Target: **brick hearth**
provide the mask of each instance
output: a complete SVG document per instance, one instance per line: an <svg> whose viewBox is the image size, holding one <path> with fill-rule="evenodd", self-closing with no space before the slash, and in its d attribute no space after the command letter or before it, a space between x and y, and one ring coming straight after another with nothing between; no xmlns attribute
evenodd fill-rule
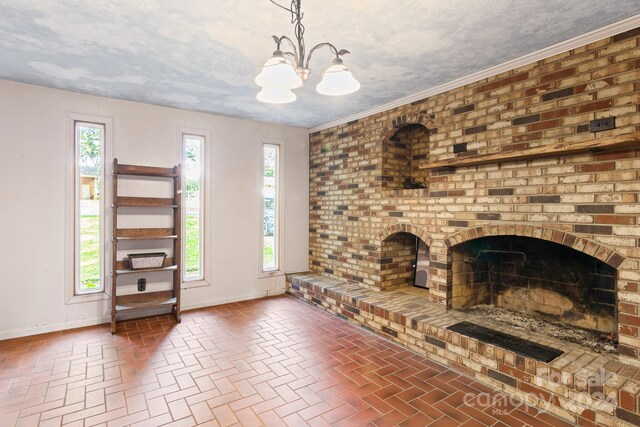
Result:
<svg viewBox="0 0 640 427"><path fill-rule="evenodd" d="M605 357L577 345L549 338L532 336L528 333L502 326L491 320L457 311L448 311L441 305L430 302L427 291L412 287L402 287L389 291L375 291L357 284L312 274L288 276L288 292L292 295L350 322L407 347L413 351L468 375L568 421L586 426L595 424L609 426L640 425L640 369L616 361L614 357ZM461 321L467 321L561 350L565 353L548 364L453 332L445 328Z"/></svg>

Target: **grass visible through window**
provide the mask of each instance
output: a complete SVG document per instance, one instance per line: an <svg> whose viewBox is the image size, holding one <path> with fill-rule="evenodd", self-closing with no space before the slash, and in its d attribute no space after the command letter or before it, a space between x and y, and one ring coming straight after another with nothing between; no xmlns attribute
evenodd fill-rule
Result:
<svg viewBox="0 0 640 427"><path fill-rule="evenodd" d="M82 279L81 285L83 290L96 288L98 286L100 274L99 249L99 217L96 215L86 215L81 217L81 252L80 256L81 268L80 276ZM188 215L186 217L186 263L185 268L187 273L194 275L199 272L200 246L199 219L198 215ZM273 263L273 247L265 242L263 251L265 263Z"/></svg>
<svg viewBox="0 0 640 427"><path fill-rule="evenodd" d="M81 269L80 273L81 281L81 287L83 290L96 288L99 283L100 271L99 252L99 217L96 215L81 216L81 252L80 257ZM199 219L197 215L187 215L186 218L186 271L191 274L197 274L199 271L199 254L200 250L199 237Z"/></svg>
<svg viewBox="0 0 640 427"><path fill-rule="evenodd" d="M199 214L191 214L187 213L186 218L186 246L186 261L185 270L188 276L198 276L200 272L200 231Z"/></svg>
<svg viewBox="0 0 640 427"><path fill-rule="evenodd" d="M274 256L273 247L269 245L265 242L263 249L263 261L264 265L271 265L275 264L274 260Z"/></svg>
<svg viewBox="0 0 640 427"><path fill-rule="evenodd" d="M99 216L95 215L84 215L80 217L81 239L80 266L81 290L95 289L99 286L100 274Z"/></svg>

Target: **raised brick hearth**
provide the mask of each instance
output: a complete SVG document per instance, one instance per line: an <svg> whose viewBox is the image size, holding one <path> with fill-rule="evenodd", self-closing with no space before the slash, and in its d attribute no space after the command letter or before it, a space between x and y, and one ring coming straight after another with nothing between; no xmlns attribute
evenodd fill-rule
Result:
<svg viewBox="0 0 640 427"><path fill-rule="evenodd" d="M312 274L288 276L288 292L292 295L372 332L404 345L416 352L517 397L528 404L580 425L628 426L640 425L640 368L627 365L585 349L578 345L516 331L488 319L456 311L448 311L441 305L430 302L427 291L412 287L400 287L390 291L375 291L357 284ZM462 321L467 321L563 351L562 355L547 363L453 332L446 328Z"/></svg>
<svg viewBox="0 0 640 427"><path fill-rule="evenodd" d="M310 270L325 277L354 283L386 299L388 291L411 283L416 237L428 246L429 303L446 310L467 305L470 299L501 305L540 317L549 315L603 332L613 330L618 341L619 361L630 366L640 366L640 243L640 150L640 29L635 29L444 93L311 134L310 139ZM477 259L485 238L498 239L513 247L525 240L531 249L525 256L542 256L545 252L575 254L554 256L567 264L543 258L522 266L512 258L499 260L491 265L463 265L466 260ZM626 135L627 145L613 149L575 151L576 145L607 142ZM589 120L615 116L616 129L590 134ZM557 390L566 399L579 399L566 390ZM516 156L534 150L537 155L523 159ZM403 188L403 184L424 184L426 188ZM586 267L581 273L573 268L581 264ZM482 279L486 268L487 282L473 282ZM513 272L521 276L515 282Z"/></svg>

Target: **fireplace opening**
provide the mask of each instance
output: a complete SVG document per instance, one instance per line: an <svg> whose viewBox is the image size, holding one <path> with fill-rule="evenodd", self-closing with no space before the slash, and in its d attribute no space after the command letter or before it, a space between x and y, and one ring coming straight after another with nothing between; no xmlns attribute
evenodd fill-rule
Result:
<svg viewBox="0 0 640 427"><path fill-rule="evenodd" d="M418 167L421 161L427 159L429 151L429 131L421 124L407 124L398 129L390 138L383 143L382 166L382 173L381 186L391 189L425 188L429 174L427 170L422 170Z"/></svg>
<svg viewBox="0 0 640 427"><path fill-rule="evenodd" d="M616 269L593 257L565 246L544 240L517 236L496 236L475 239L453 246L452 283L452 308L462 309L482 305L492 305L539 319L556 322L605 333L616 331Z"/></svg>
<svg viewBox="0 0 640 427"><path fill-rule="evenodd" d="M417 236L413 234L405 232L400 232L387 237L382 243L382 255L380 260L381 268L381 289L387 289L391 287L404 286L415 286L427 289L429 288L429 246Z"/></svg>

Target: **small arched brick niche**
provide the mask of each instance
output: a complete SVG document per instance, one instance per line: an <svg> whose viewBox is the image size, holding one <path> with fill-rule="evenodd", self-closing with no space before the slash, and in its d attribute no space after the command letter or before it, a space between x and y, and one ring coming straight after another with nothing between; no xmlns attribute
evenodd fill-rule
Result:
<svg viewBox="0 0 640 427"><path fill-rule="evenodd" d="M432 240L422 229L404 224L389 227L379 234L382 238L381 247L380 270L380 289L387 289L402 286L417 286L428 288L429 284L429 248Z"/></svg>
<svg viewBox="0 0 640 427"><path fill-rule="evenodd" d="M409 180L428 185L428 171L419 169L420 163L428 159L429 147L429 137L430 133L427 126L429 122L423 114L399 116L394 120L392 125L385 128L382 143L382 175L380 179L382 187L393 189L413 188L404 185Z"/></svg>
<svg viewBox="0 0 640 427"><path fill-rule="evenodd" d="M475 238L451 247L452 273L451 278L452 308L467 308L482 304L490 304L537 318L554 321L603 332L611 332L617 329L616 317L617 307L616 294L617 272L616 268L593 256L552 241L526 236L503 235Z"/></svg>

